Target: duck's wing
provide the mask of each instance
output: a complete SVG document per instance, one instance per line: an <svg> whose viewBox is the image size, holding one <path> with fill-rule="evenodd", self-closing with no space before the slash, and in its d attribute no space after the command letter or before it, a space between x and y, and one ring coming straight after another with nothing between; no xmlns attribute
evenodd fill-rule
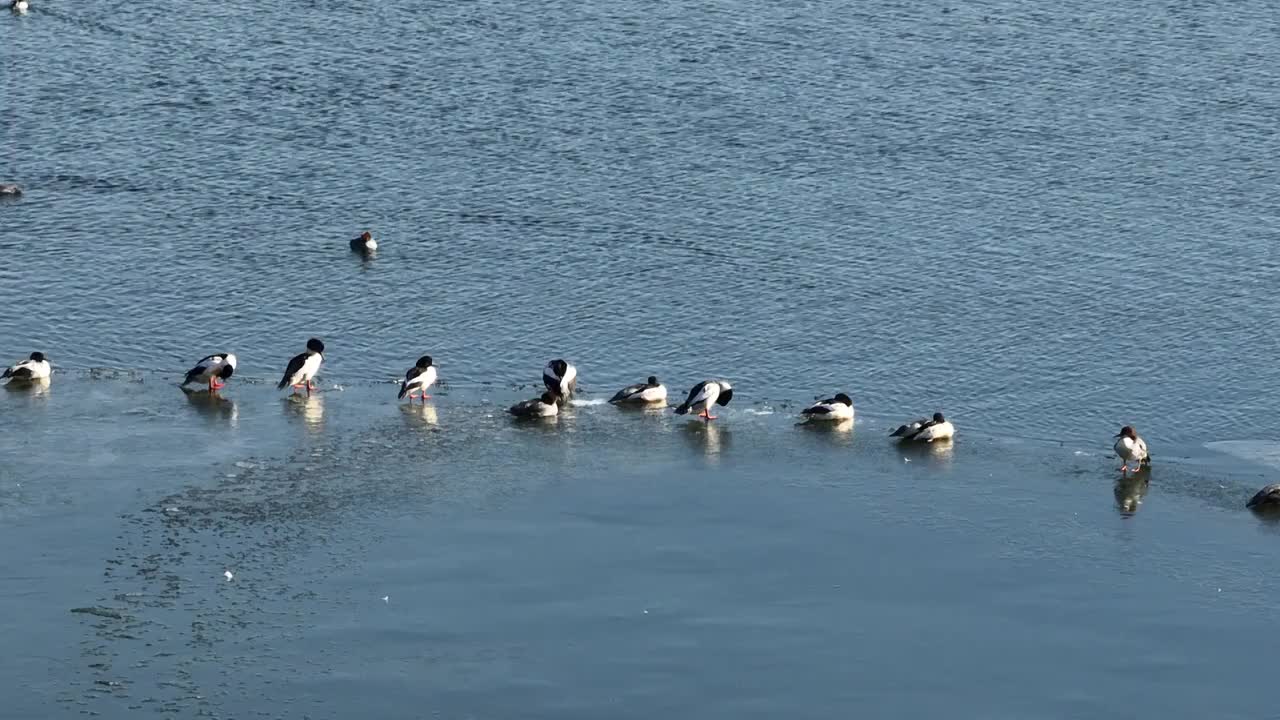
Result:
<svg viewBox="0 0 1280 720"><path fill-rule="evenodd" d="M707 399L708 395L708 387L712 381L703 381L694 386L690 391L685 402L678 407L675 412L678 414L686 414L692 406Z"/></svg>
<svg viewBox="0 0 1280 720"><path fill-rule="evenodd" d="M833 406L835 403L835 399L826 399L817 402L803 410L801 414L808 415L826 415L834 412Z"/></svg>
<svg viewBox="0 0 1280 720"><path fill-rule="evenodd" d="M214 354L200 359L187 373L182 384L185 385L190 383L219 365L223 362L224 356L220 354Z"/></svg>
<svg viewBox="0 0 1280 720"><path fill-rule="evenodd" d="M295 384L309 357L309 353L305 352L297 355L290 359L283 376L281 380L277 385L277 389L283 389L291 385Z"/></svg>
<svg viewBox="0 0 1280 720"><path fill-rule="evenodd" d="M23 380L33 379L35 376L35 361L27 360L18 363L12 366L5 371L2 377Z"/></svg>
<svg viewBox="0 0 1280 720"><path fill-rule="evenodd" d="M640 384L635 384L625 387L616 393L610 400L611 403L623 402L644 391L649 388L647 384L642 383Z"/></svg>
<svg viewBox="0 0 1280 720"><path fill-rule="evenodd" d="M415 365L407 371L398 394L398 399L403 399L414 384L414 381L423 371Z"/></svg>
<svg viewBox="0 0 1280 720"><path fill-rule="evenodd" d="M904 439L911 439L923 429L928 424L933 421L924 418L900 426L889 436L894 437L900 437Z"/></svg>
<svg viewBox="0 0 1280 720"><path fill-rule="evenodd" d="M541 398L523 401L518 403L509 408L508 412L517 417L528 417L540 413Z"/></svg>

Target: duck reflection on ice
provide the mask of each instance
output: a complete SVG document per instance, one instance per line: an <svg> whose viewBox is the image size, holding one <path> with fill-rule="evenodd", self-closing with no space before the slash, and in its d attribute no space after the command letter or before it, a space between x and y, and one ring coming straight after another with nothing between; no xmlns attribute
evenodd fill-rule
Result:
<svg viewBox="0 0 1280 720"><path fill-rule="evenodd" d="M852 440L853 432L855 423L853 418L847 418L836 421L801 421L795 425L803 431L808 432L820 437L825 436L836 442L846 444Z"/></svg>
<svg viewBox="0 0 1280 720"><path fill-rule="evenodd" d="M928 443L910 442L899 442L894 446L904 462L912 462L922 460L949 463L952 459L954 448L953 440L947 439Z"/></svg>
<svg viewBox="0 0 1280 720"><path fill-rule="evenodd" d="M221 396L217 391L211 392L206 389L192 389L183 387L182 390L190 406L200 415L212 421L219 422L226 422L233 426L238 422L238 407L235 401Z"/></svg>
<svg viewBox="0 0 1280 720"><path fill-rule="evenodd" d="M285 406L286 414L291 417L301 419L309 431L318 432L323 429L324 415L324 402L320 393L309 396L298 394L290 394L282 400Z"/></svg>
<svg viewBox="0 0 1280 720"><path fill-rule="evenodd" d="M682 434L694 451L713 459L718 458L720 454L728 450L731 444L732 433L717 423L701 421L690 421L682 424Z"/></svg>
<svg viewBox="0 0 1280 720"><path fill-rule="evenodd" d="M416 405L411 403L399 405L403 417L411 427L420 428L432 428L438 425L438 415L433 403Z"/></svg>
<svg viewBox="0 0 1280 720"><path fill-rule="evenodd" d="M1117 508L1121 515L1127 517L1133 516L1138 510L1149 489L1149 483L1151 475L1151 467L1147 465L1128 475L1123 476L1115 481L1113 490Z"/></svg>

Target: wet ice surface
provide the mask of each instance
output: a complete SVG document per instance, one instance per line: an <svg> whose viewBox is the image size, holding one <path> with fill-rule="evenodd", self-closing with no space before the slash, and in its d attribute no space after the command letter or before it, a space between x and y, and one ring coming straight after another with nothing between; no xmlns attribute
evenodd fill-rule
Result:
<svg viewBox="0 0 1280 720"><path fill-rule="evenodd" d="M1276 528L1241 509L1268 470L1217 452L1163 446L1151 474L1120 485L1106 448L964 432L951 447L902 449L884 437L900 418L862 416L850 431L796 427L797 404L743 397L711 424L585 402L550 422L512 423L500 410L533 388L444 389L424 407L393 403L394 385L365 382L330 383L312 399L287 396L262 383L232 384L221 402L184 394L154 374L95 377L82 373L58 377L45 394L0 394L0 412L26 427L0 441L5 457L17 460L1 479L0 632L32 653L3 656L0 673L23 689L15 711L37 714L54 703L110 717L130 717L140 709L185 716L420 717L425 709L447 716L647 717L691 711L711 717L819 717L877 707L923 718L959 701L980 714L1057 717L1064 707L1101 717L1124 717L1133 676L1144 678L1144 708L1172 717L1258 717L1267 700L1238 688L1265 681L1275 652L1256 624L1274 621Z"/></svg>

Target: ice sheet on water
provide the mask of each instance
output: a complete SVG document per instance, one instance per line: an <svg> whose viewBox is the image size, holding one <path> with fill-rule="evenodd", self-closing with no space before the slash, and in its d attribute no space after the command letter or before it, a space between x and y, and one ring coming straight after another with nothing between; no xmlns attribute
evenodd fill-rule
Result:
<svg viewBox="0 0 1280 720"><path fill-rule="evenodd" d="M1218 441L1206 443L1205 447L1209 449L1261 464L1280 469L1280 442L1269 440L1232 440L1230 441Z"/></svg>

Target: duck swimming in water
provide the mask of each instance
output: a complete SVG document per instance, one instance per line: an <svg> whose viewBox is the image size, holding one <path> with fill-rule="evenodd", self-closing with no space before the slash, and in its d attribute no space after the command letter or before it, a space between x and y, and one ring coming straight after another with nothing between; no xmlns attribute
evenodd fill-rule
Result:
<svg viewBox="0 0 1280 720"><path fill-rule="evenodd" d="M853 403L850 397L843 393L838 393L834 397L818 401L803 410L801 414L804 419L810 421L838 421L852 419L854 415Z"/></svg>
<svg viewBox="0 0 1280 720"><path fill-rule="evenodd" d="M523 401L509 408L508 412L518 418L540 418L557 416L559 412L558 397L553 393L547 390L539 398Z"/></svg>
<svg viewBox="0 0 1280 720"><path fill-rule="evenodd" d="M11 11L18 14L25 14L29 8L28 0L12 0L10 7Z"/></svg>
<svg viewBox="0 0 1280 720"><path fill-rule="evenodd" d="M312 338L307 341L307 350L290 359L284 374L276 389L283 389L290 386L296 388L305 386L308 397L316 386L311 382L318 371L323 361L324 344L318 339Z"/></svg>
<svg viewBox="0 0 1280 720"><path fill-rule="evenodd" d="M952 439L955 432L954 426L940 412L934 414L931 419L922 419L900 426L890 436L897 437L904 441L932 442Z"/></svg>
<svg viewBox="0 0 1280 720"><path fill-rule="evenodd" d="M628 386L619 391L608 401L613 404L649 404L665 402L667 398L667 388L659 382L657 376L650 376L645 383L639 383Z"/></svg>
<svg viewBox="0 0 1280 720"><path fill-rule="evenodd" d="M1280 483L1267 485L1257 492L1247 503L1246 507L1257 512L1280 513Z"/></svg>
<svg viewBox="0 0 1280 720"><path fill-rule="evenodd" d="M234 374L237 364L237 359L235 355L230 353L221 353L207 356L199 360L193 368L188 371L181 385L185 386L194 382L207 383L210 391L221 389L225 385L224 381L230 378Z"/></svg>
<svg viewBox="0 0 1280 720"><path fill-rule="evenodd" d="M32 352L28 359L19 362L8 368L0 375L0 379L11 379L11 382L21 382L48 379L51 374L51 366L42 352Z"/></svg>
<svg viewBox="0 0 1280 720"><path fill-rule="evenodd" d="M369 231L365 231L359 237L355 238L350 241L350 247L352 251L367 255L372 253L377 250L378 244Z"/></svg>
<svg viewBox="0 0 1280 720"><path fill-rule="evenodd" d="M728 382L721 380L708 380L695 385L690 391L686 401L675 409L676 415L684 415L694 410L698 415L708 422L718 417L710 414L711 409L714 405L727 406L733 397L733 389Z"/></svg>

